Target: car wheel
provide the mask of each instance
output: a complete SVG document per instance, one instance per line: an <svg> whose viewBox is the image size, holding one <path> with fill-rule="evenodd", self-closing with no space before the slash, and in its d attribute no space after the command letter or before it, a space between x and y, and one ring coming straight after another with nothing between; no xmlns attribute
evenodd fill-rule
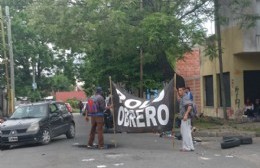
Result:
<svg viewBox="0 0 260 168"><path fill-rule="evenodd" d="M241 140L238 138L234 138L236 137L228 139L227 139L222 142L221 144L221 148L224 149L235 147L240 145L241 144Z"/></svg>
<svg viewBox="0 0 260 168"><path fill-rule="evenodd" d="M66 134L66 137L69 139L71 139L75 137L75 125L72 123L71 122L69 129Z"/></svg>
<svg viewBox="0 0 260 168"><path fill-rule="evenodd" d="M50 143L51 139L51 135L49 130L48 129L44 129L42 132L41 139L41 144L45 145L49 143Z"/></svg>

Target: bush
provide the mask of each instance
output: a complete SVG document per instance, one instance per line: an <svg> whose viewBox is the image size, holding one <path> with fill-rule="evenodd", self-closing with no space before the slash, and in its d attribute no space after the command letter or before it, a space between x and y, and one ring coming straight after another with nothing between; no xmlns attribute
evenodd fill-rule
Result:
<svg viewBox="0 0 260 168"><path fill-rule="evenodd" d="M74 109L78 109L78 102L80 101L75 98L72 99L68 99L67 102L70 103L71 107Z"/></svg>

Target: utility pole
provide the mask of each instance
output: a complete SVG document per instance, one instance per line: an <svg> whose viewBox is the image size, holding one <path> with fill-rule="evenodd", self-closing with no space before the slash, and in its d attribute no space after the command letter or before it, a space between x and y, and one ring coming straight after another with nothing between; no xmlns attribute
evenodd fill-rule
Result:
<svg viewBox="0 0 260 168"><path fill-rule="evenodd" d="M140 98L143 98L143 49L141 44L140 49ZM143 9L143 0L140 0L140 11L144 10Z"/></svg>
<svg viewBox="0 0 260 168"><path fill-rule="evenodd" d="M32 86L33 90L35 91L37 89L37 85L35 79L36 67L36 63L33 63L33 74L32 81L33 79Z"/></svg>
<svg viewBox="0 0 260 168"><path fill-rule="evenodd" d="M140 49L140 98L143 98L143 50L141 46Z"/></svg>
<svg viewBox="0 0 260 168"><path fill-rule="evenodd" d="M142 11L143 7L143 0L140 0L140 8Z"/></svg>
<svg viewBox="0 0 260 168"><path fill-rule="evenodd" d="M1 34L2 38L3 52L5 68L6 85L6 86L8 101L7 106L4 106L8 108L4 109L6 112L7 113L3 115L5 115L9 114L10 108L11 97L10 96L10 84L9 77L8 64L8 60L6 52L6 43L5 39L4 22L4 18L2 12L2 8L0 5L0 14Z"/></svg>
<svg viewBox="0 0 260 168"><path fill-rule="evenodd" d="M7 20L7 29L8 41L9 51L10 67L10 72L11 90L10 88L11 95L10 93L11 98L10 107L11 107L10 112L13 113L14 111L14 105L15 93L15 89L14 72L14 68L13 51L12 43L11 28L11 21L9 11L9 7L7 6L6 5L5 9Z"/></svg>

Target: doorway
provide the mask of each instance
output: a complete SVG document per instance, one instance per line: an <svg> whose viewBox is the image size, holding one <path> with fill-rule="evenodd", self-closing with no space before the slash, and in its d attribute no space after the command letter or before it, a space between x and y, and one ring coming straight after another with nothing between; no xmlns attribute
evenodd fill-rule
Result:
<svg viewBox="0 0 260 168"><path fill-rule="evenodd" d="M244 71L244 100L246 100L246 98L250 98L250 99L254 104L255 100L256 99L260 99L260 70L256 70L252 71Z"/></svg>

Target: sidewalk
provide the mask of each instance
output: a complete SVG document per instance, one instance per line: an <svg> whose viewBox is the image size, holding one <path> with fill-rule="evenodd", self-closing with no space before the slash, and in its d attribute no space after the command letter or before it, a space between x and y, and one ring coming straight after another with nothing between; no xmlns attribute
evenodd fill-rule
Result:
<svg viewBox="0 0 260 168"><path fill-rule="evenodd" d="M240 135L254 137L260 137L259 128L260 130L260 122L249 122L247 123L242 123L231 126L233 127L226 125L228 126L219 126L218 128L210 129L201 129L197 128L196 132L194 132L194 136L199 137L218 137L230 135ZM254 131L255 130L257 131Z"/></svg>
<svg viewBox="0 0 260 168"><path fill-rule="evenodd" d="M234 135L238 135L254 137L260 137L260 135L253 131L242 131L234 129L219 129L221 130L214 129L210 129L208 130L199 130L194 133L194 136L199 137L218 137Z"/></svg>

